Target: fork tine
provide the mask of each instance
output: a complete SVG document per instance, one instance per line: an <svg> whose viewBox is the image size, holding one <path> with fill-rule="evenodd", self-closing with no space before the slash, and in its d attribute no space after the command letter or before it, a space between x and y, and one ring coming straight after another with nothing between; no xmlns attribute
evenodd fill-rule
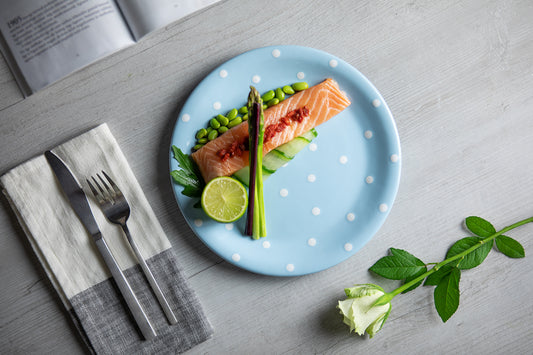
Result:
<svg viewBox="0 0 533 355"><path fill-rule="evenodd" d="M114 204L114 200L112 195L108 192L109 188L103 179L97 174L98 177L102 182L104 184L105 190L94 176L91 176L93 182L99 190L101 198L103 202L107 200L113 204Z"/></svg>
<svg viewBox="0 0 533 355"><path fill-rule="evenodd" d="M102 196L98 191L93 185L88 178L86 181L88 184L90 188L92 193L99 203L101 203L104 201Z"/></svg>
<svg viewBox="0 0 533 355"><path fill-rule="evenodd" d="M102 170L102 173L106 178L112 187L114 191L115 191L117 195L121 195L122 193L118 186L115 183L105 172L105 171Z"/></svg>
<svg viewBox="0 0 533 355"><path fill-rule="evenodd" d="M111 198L114 199L116 196L116 192L110 187L109 186L106 182L100 175L101 174L96 174L99 179L102 183L105 189Z"/></svg>

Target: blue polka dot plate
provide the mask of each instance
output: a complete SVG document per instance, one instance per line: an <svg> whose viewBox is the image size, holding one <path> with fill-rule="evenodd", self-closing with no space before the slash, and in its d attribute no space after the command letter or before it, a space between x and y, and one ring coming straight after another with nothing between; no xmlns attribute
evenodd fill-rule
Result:
<svg viewBox="0 0 533 355"><path fill-rule="evenodd" d="M257 241L243 235L245 217L232 224L221 224L209 219L200 208L193 207L198 200L181 195L182 187L172 182L176 200L186 220L194 232L208 247L225 260L239 267L256 273L279 276L293 276L317 272L338 264L356 253L378 230L384 222L394 202L400 180L401 154L398 134L392 115L383 98L373 85L356 69L341 59L319 50L298 46L273 46L252 50L227 61L207 76L193 91L181 110L170 142L188 153L195 144L195 132L206 125L209 118L244 105L251 85L255 86L260 93L300 81L314 85L329 77L335 79L353 103L337 116L316 128L318 136L288 164L264 181L264 192L268 236ZM170 154L170 170L179 168Z"/></svg>

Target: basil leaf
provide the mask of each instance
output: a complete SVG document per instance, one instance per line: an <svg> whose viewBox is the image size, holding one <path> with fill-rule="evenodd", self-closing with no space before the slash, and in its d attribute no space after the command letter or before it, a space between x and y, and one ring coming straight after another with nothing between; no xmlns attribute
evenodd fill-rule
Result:
<svg viewBox="0 0 533 355"><path fill-rule="evenodd" d="M173 157L178 161L178 166L182 169L172 171L171 175L175 182L184 187L181 193L184 195L191 197L200 197L203 190L204 184L203 180L197 166L190 156L182 152L179 148L172 144Z"/></svg>
<svg viewBox="0 0 533 355"><path fill-rule="evenodd" d="M445 322L454 314L458 307L460 294L459 290L460 270L455 267L450 273L441 279L434 291L434 300L436 309L443 322Z"/></svg>
<svg viewBox="0 0 533 355"><path fill-rule="evenodd" d="M403 280L413 276L414 275L419 275L421 271L425 272L426 267L423 262L409 253L403 250L391 248L391 256L386 256L378 260L369 270L374 272L379 275L386 278L396 280Z"/></svg>
<svg viewBox="0 0 533 355"><path fill-rule="evenodd" d="M485 243L480 247L471 252L464 256L464 257L458 264L458 269L470 269L475 267L482 263L489 253L492 248L493 244L493 240L489 240L491 241ZM467 237L462 239L461 239L452 245L448 251L446 258L447 259L461 253L466 250L479 243L484 239L480 237Z"/></svg>
<svg viewBox="0 0 533 355"><path fill-rule="evenodd" d="M504 235L501 235L495 238L497 247L500 252L507 256L511 258L525 258L525 252L523 246L519 242L512 238Z"/></svg>
<svg viewBox="0 0 533 355"><path fill-rule="evenodd" d="M448 264L443 266L432 274L427 277L424 283L424 286L435 286L439 284L442 278L446 276L451 272L454 267L454 266Z"/></svg>
<svg viewBox="0 0 533 355"><path fill-rule="evenodd" d="M468 229L473 233L478 236L483 237L487 237L492 235L497 232L494 227L491 223L480 217L472 216L466 218L465 222Z"/></svg>

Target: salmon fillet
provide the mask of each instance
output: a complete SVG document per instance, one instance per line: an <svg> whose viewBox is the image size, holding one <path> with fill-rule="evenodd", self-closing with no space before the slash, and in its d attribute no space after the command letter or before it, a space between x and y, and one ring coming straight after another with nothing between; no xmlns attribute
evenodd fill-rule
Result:
<svg viewBox="0 0 533 355"><path fill-rule="evenodd" d="M274 126L284 122L281 131L277 132L263 144L263 155L275 148L327 121L342 111L351 104L349 100L339 88L338 84L332 79L328 78L322 82L303 91L298 92L280 103L265 110L264 115L264 127ZM217 138L209 142L191 155L198 167L206 183L218 176L229 176L249 164L249 154L246 150L229 158L223 160L219 153L222 149L227 149L235 142L243 142L248 140L248 122L245 121L239 125L232 128ZM299 121L286 118L303 108L307 109L306 116Z"/></svg>

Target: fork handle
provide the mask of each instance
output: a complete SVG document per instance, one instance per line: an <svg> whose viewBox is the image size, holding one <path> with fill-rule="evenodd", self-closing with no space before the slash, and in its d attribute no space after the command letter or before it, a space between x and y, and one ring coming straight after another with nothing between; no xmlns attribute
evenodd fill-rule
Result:
<svg viewBox="0 0 533 355"><path fill-rule="evenodd" d="M177 319L164 295L151 271L143 257L136 243L132 238L126 223L120 224L134 252L145 275L169 322L172 325L177 323Z"/></svg>
<svg viewBox="0 0 533 355"><path fill-rule="evenodd" d="M131 312L145 339L150 340L156 337L156 333L141 305L134 293L124 274L118 265L115 259L109 249L104 239L100 238L95 241L96 244L118 287Z"/></svg>

